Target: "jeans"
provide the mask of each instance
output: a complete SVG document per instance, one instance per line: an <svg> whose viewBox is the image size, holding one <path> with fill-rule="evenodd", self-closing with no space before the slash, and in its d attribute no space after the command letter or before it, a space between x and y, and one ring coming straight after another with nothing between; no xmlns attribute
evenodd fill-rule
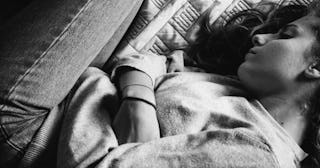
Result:
<svg viewBox="0 0 320 168"><path fill-rule="evenodd" d="M63 101L76 82L79 77L94 59L101 61L107 59L130 23L143 0L35 0L22 11L9 21L7 25L1 28L0 37L0 124L0 167L33 167L39 161L39 151L47 151L48 146L54 142L51 138L57 139L60 121L63 116ZM52 161L56 154L45 155ZM36 149L28 153L25 149ZM98 55L103 57L97 58Z"/></svg>

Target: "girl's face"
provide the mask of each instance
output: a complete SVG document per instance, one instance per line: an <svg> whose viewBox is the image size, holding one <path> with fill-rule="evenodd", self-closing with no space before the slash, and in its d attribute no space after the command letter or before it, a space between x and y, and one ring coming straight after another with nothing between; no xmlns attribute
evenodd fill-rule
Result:
<svg viewBox="0 0 320 168"><path fill-rule="evenodd" d="M314 61L312 54L312 46L316 40L316 34L315 27L320 26L320 19L314 16L308 15L297 20L287 25L274 34L261 34L253 36L252 41L254 45L246 55L245 60L240 66L238 70L238 75L240 79L248 89L259 95L274 94L289 89L294 89L295 84L299 81L299 77L304 74L304 72Z"/></svg>

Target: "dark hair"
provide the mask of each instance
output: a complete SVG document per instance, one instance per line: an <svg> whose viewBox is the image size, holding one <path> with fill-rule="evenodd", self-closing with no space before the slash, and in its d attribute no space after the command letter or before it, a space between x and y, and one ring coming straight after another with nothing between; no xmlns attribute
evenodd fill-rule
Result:
<svg viewBox="0 0 320 168"><path fill-rule="evenodd" d="M320 88L319 88L315 95L313 100L311 102L311 112L310 110L309 117L310 123L308 128L303 145L304 150L310 155L301 163L302 167L319 168L320 166ZM320 65L320 28L318 28L316 35L316 39L317 41L313 44L312 48L312 52L315 58L318 62L318 65ZM320 1L316 0L314 0L310 5L308 9L308 13L312 13L314 15L318 17L320 17Z"/></svg>
<svg viewBox="0 0 320 168"><path fill-rule="evenodd" d="M244 60L244 56L252 46L251 37L253 34L262 33L270 33L278 31L283 26L301 17L306 14L307 7L302 5L290 5L275 9L270 15L257 9L252 9L241 11L230 18L226 23L221 26L217 26L209 24L209 13L204 20L196 41L188 50L188 55L194 59L198 64L196 65L208 72L224 75L237 75L238 68ZM277 3L272 5L277 6Z"/></svg>
<svg viewBox="0 0 320 168"><path fill-rule="evenodd" d="M237 14L228 21L225 25L219 26L212 26L209 22L209 14L205 16L205 18L202 23L202 27L198 33L198 37L195 43L191 45L190 49L188 51L188 55L192 57L198 64L197 65L208 72L220 74L225 75L231 75L236 74L237 68L243 61L244 55L247 51L250 39L248 37L250 33L252 27L262 24L264 22L265 18L264 14L257 10L252 9L250 10L243 11ZM240 24L233 24L240 21L238 20L247 15L247 20L251 20L251 22L244 22ZM250 24L250 26L245 24Z"/></svg>

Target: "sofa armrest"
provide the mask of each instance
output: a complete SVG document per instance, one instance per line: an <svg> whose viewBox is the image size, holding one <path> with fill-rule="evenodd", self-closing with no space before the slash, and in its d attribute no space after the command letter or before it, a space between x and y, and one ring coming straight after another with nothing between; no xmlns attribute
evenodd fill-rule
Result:
<svg viewBox="0 0 320 168"><path fill-rule="evenodd" d="M90 65L96 67L101 68L111 55L119 43L138 12L142 4L143 0L135 0L133 1L125 4L123 3L113 7L121 9L123 10L122 11L115 10L119 12L119 18L115 18L110 20L112 21L116 21L117 23L117 27L114 27L115 30L109 40L101 50L97 56ZM127 9L125 10L124 11L123 9ZM125 7L122 6L125 5Z"/></svg>

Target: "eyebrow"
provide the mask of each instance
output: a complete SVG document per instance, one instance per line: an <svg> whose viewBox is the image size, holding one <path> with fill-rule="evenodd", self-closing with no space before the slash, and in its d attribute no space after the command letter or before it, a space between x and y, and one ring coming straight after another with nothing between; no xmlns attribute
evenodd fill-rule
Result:
<svg viewBox="0 0 320 168"><path fill-rule="evenodd" d="M289 29L290 27L291 29L290 30L294 31L294 33L300 34L301 33L305 30L301 29L303 28L295 24L291 23L288 24L282 27L279 31L285 31ZM313 33L315 33L314 31Z"/></svg>

